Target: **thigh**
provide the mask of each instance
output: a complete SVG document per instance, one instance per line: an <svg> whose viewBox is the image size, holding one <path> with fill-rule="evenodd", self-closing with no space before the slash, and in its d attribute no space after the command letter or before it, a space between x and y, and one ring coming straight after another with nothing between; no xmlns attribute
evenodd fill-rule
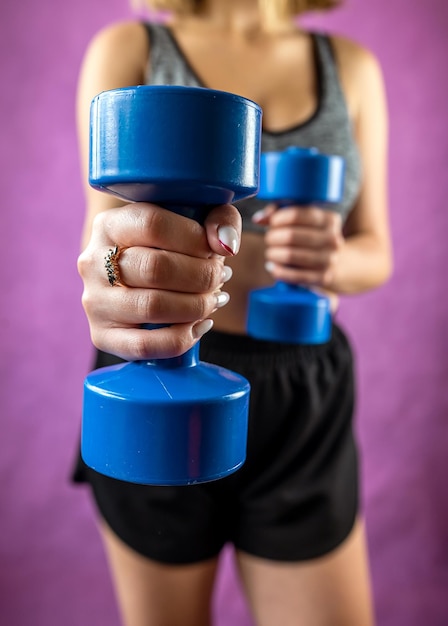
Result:
<svg viewBox="0 0 448 626"><path fill-rule="evenodd" d="M349 626L372 626L374 622L371 598L364 531L362 523L358 521L349 536L336 550L320 558L301 562L288 562L270 561L239 552L237 557L241 578L256 621L257 626Z"/></svg>
<svg viewBox="0 0 448 626"><path fill-rule="evenodd" d="M123 543L103 521L100 528L124 625L129 626L211 626L210 609L212 592L217 566L217 558L189 565L168 565L156 562L142 556Z"/></svg>

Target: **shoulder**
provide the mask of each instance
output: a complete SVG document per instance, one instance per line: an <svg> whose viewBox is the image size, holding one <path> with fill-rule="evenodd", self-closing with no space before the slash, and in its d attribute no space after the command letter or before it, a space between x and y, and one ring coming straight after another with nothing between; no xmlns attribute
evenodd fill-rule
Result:
<svg viewBox="0 0 448 626"><path fill-rule="evenodd" d="M144 24L139 21L132 20L108 24L95 34L90 43L90 48L109 48L124 47L133 49L140 43L145 40L146 36Z"/></svg>
<svg viewBox="0 0 448 626"><path fill-rule="evenodd" d="M137 21L128 21L109 24L94 35L86 50L84 58L84 66L92 67L95 72L118 74L128 74L133 78L144 74L149 54L149 43L145 25Z"/></svg>
<svg viewBox="0 0 448 626"><path fill-rule="evenodd" d="M88 46L84 55L78 78L76 102L78 124L81 131L83 146L86 152L88 143L84 132L88 127L90 105L93 98L98 94L105 91L144 83L149 51L144 25L138 22L123 22L106 26L93 37Z"/></svg>
<svg viewBox="0 0 448 626"><path fill-rule="evenodd" d="M349 105L354 117L358 113L362 103L363 98L370 93L383 90L383 79L381 66L375 54L370 50L357 42L345 37L333 35L329 37L334 53L343 89L347 97Z"/></svg>
<svg viewBox="0 0 448 626"><path fill-rule="evenodd" d="M369 72L381 72L378 60L371 50L350 39L340 36L330 36L330 40L334 50L338 64L346 71L362 74L366 71Z"/></svg>

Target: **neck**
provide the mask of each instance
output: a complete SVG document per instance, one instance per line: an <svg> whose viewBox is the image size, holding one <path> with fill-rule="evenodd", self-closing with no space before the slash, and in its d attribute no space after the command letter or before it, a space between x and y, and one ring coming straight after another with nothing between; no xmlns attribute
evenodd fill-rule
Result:
<svg viewBox="0 0 448 626"><path fill-rule="evenodd" d="M213 29L229 35L236 38L251 39L259 35L271 30L276 32L288 30L292 30L295 26L289 22L274 25L268 28L263 23L262 16L259 10L258 0L207 0L204 11L200 16L179 17L174 20L179 23L199 26L203 25L208 29Z"/></svg>

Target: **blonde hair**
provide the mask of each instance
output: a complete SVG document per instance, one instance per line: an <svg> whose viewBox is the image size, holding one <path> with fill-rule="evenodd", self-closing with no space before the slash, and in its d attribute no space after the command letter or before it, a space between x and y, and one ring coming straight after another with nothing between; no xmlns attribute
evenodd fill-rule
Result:
<svg viewBox="0 0 448 626"><path fill-rule="evenodd" d="M323 10L334 8L341 4L342 0L258 0L260 10L264 23L276 22L290 19L297 15L310 11ZM130 0L135 8L148 8L148 9L174 12L180 14L200 14L206 6L206 0Z"/></svg>

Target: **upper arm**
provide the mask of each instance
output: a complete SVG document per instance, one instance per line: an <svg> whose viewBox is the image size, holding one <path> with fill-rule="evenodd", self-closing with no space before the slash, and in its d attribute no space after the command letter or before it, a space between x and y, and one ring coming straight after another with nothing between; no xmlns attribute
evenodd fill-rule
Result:
<svg viewBox="0 0 448 626"><path fill-rule="evenodd" d="M389 238L387 176L388 164L388 119L385 89L381 70L378 61L370 52L354 43L338 38L335 45L341 72L341 78L351 115L362 164L362 181L360 193L355 206L350 214L344 230L348 236L360 233L372 234L387 251L390 245Z"/></svg>
<svg viewBox="0 0 448 626"><path fill-rule="evenodd" d="M78 83L76 108L78 136L82 175L86 199L86 214L84 226L83 243L84 248L90 235L91 225L96 214L103 210L119 205L120 201L108 194L94 190L88 185L89 135L89 125L90 105L93 98L102 91L144 83L146 67L148 59L148 40L143 26L136 22L127 22L106 27L95 36L88 47L83 60Z"/></svg>

